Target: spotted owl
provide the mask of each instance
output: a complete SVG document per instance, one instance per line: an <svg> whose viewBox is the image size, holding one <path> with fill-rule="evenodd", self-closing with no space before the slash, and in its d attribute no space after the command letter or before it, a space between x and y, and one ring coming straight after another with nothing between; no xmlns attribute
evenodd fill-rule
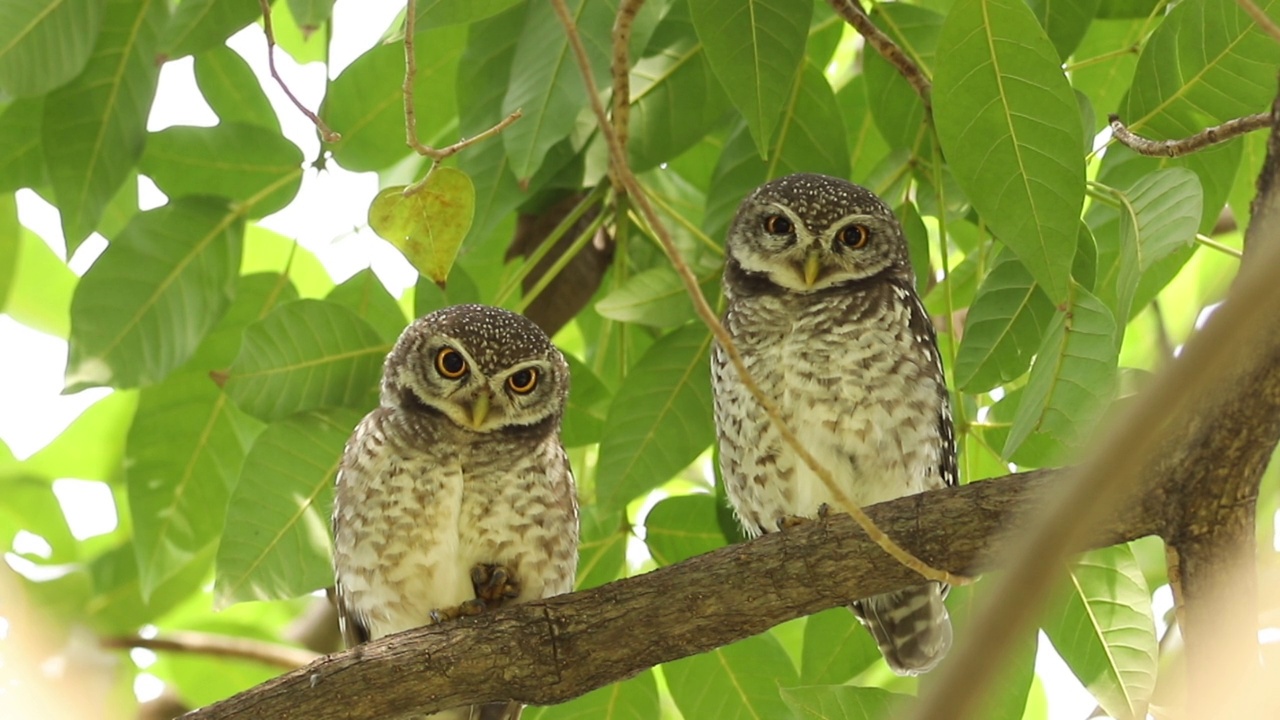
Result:
<svg viewBox="0 0 1280 720"><path fill-rule="evenodd" d="M814 174L795 174L763 184L744 199L728 231L724 291L728 306L723 321L755 383L775 402L789 427L855 503L863 506L957 483L953 424L935 332L916 291L904 233L889 208L872 192L840 179ZM714 405L722 473L728 497L748 536L776 530L785 518L815 516L823 506L837 507L827 487L784 442L741 379L719 344L712 355ZM947 652L953 635L944 600L948 587L932 582L854 602L850 608L872 634L891 669L912 676L932 669Z"/></svg>
<svg viewBox="0 0 1280 720"><path fill-rule="evenodd" d="M348 645L511 602L543 598L572 591L577 560L578 518L575 484L559 434L570 379L567 362L538 327L520 315L485 305L459 305L434 312L410 324L387 356L381 381L380 404L357 425L345 448L337 476L333 517L335 594L343 636ZM449 710L431 717L440 720L508 720L520 717L518 703L500 703Z"/></svg>

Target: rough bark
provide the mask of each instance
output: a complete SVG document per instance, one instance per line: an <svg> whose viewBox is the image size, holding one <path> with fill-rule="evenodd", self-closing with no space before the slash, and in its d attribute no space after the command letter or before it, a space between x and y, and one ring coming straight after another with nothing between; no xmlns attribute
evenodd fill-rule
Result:
<svg viewBox="0 0 1280 720"><path fill-rule="evenodd" d="M191 720L231 718L388 719L483 701L514 699L531 704L555 704L631 676L653 665L702 652L763 632L780 623L846 603L849 599L891 590L918 581L918 577L879 550L846 515L837 515L697 557L644 575L573 594L396 635L327 657L187 716ZM1037 471L891 501L867 510L879 526L929 563L968 575L990 570L1001 546L1013 541L1057 491L1058 471ZM1154 502L1107 518L1088 539L1088 547L1105 546L1160 532L1166 509Z"/></svg>

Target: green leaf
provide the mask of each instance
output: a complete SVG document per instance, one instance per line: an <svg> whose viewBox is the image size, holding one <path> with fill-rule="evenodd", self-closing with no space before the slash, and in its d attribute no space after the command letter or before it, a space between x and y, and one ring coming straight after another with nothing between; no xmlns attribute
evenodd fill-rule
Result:
<svg viewBox="0 0 1280 720"><path fill-rule="evenodd" d="M574 590L595 587L617 579L624 574L626 548L630 534L622 511L606 511L594 504L580 507L580 527L579 558Z"/></svg>
<svg viewBox="0 0 1280 720"><path fill-rule="evenodd" d="M916 156L929 157L932 139L926 123L924 106L918 94L898 69L875 52L863 53L868 110L874 119L876 128L892 148L909 148ZM944 18L940 13L924 7L896 4L875 4L871 17L920 67L927 76L935 65L935 54Z"/></svg>
<svg viewBox="0 0 1280 720"><path fill-rule="evenodd" d="M345 306L370 324L386 342L394 343L408 324L399 305L371 269L365 268L334 288L325 299Z"/></svg>
<svg viewBox="0 0 1280 720"><path fill-rule="evenodd" d="M83 70L90 57L102 20L104 2L100 0L8 0L0 4L0 91L18 97L41 95L68 82Z"/></svg>
<svg viewBox="0 0 1280 720"><path fill-rule="evenodd" d="M101 30L93 53L83 72L48 96L44 109L42 141L50 179L56 197L69 255L96 227L103 209L130 173L142 151L146 133L146 124L159 73L155 59L162 27L167 19L167 4L162 0L110 0L107 4Z"/></svg>
<svg viewBox="0 0 1280 720"><path fill-rule="evenodd" d="M325 34L303 29L295 20L290 3L277 1L272 4L272 24L277 46L286 52L300 65L312 62L324 62L328 56L329 39Z"/></svg>
<svg viewBox="0 0 1280 720"><path fill-rule="evenodd" d="M1100 300L1079 286L1074 286L1070 305L1056 312L1039 348L1003 450L1001 455L1023 465L1044 466L1061 457L1062 450L1077 447L1091 435L1099 418L1113 397L1117 373L1118 347L1114 342L1116 327L1112 314ZM1019 448L1032 439L1036 440L1034 457L1019 454Z"/></svg>
<svg viewBox="0 0 1280 720"><path fill-rule="evenodd" d="M844 683L865 670L882 657L871 636L855 618L848 608L840 607L830 609L811 616L806 620L800 678L802 683L818 685Z"/></svg>
<svg viewBox="0 0 1280 720"><path fill-rule="evenodd" d="M21 255L22 243L22 229L17 214L16 199L12 193L0 194L0 311L5 311L10 293L14 285Z"/></svg>
<svg viewBox="0 0 1280 720"><path fill-rule="evenodd" d="M258 0L185 0L176 7L165 28L160 44L160 52L169 60L214 49L231 50L223 45L226 39L257 19L261 14L261 6Z"/></svg>
<svg viewBox="0 0 1280 720"><path fill-rule="evenodd" d="M1085 166L1080 150L1084 142L1078 106L1062 70L1057 53L1025 4L1019 0L962 0L953 7L944 25L937 52L939 61L934 84L934 108L938 135L956 180L1000 240L1015 252L1053 301L1061 302L1068 297L1070 273L1084 194Z"/></svg>
<svg viewBox="0 0 1280 720"><path fill-rule="evenodd" d="M335 406L372 407L375 403L376 387L384 357L391 348L370 325L347 308L332 302L305 299L283 304L245 330L243 344L226 377L225 388L231 399L245 412L269 422L301 411Z"/></svg>
<svg viewBox="0 0 1280 720"><path fill-rule="evenodd" d="M239 481L229 499L225 531L217 554L215 589L216 603L221 606L245 600L269 600L300 596L333 583L329 526L334 479L346 442L362 413L356 410L339 408L330 410L301 413L271 424L258 436L243 463Z"/></svg>
<svg viewBox="0 0 1280 720"><path fill-rule="evenodd" d="M355 171L381 170L407 156L411 151L405 140L404 93L405 54L401 42L377 46L366 52L345 68L329 86L320 114L329 126L342 134L342 139L331 147L337 162L345 168ZM414 106L419 140L430 145L446 145L455 141L458 110L454 90L465 36L455 28L417 33L415 40L416 74L414 80ZM492 140L482 144L498 143Z"/></svg>
<svg viewBox="0 0 1280 720"><path fill-rule="evenodd" d="M1029 0L1028 4L1057 50L1060 58L1065 62L1082 40L1100 4L1100 0L1078 0L1074 2L1063 3L1050 0Z"/></svg>
<svg viewBox="0 0 1280 720"><path fill-rule="evenodd" d="M953 372L957 386L969 393L985 392L1018 378L1027 371L1053 314L1054 308L1025 267L1012 253L1004 252L997 260L984 280L967 314L964 333L957 353Z"/></svg>
<svg viewBox="0 0 1280 720"><path fill-rule="evenodd" d="M0 192L11 193L21 188L45 185L47 178L41 143L41 124L43 116L44 100L41 96L13 101L0 115Z"/></svg>
<svg viewBox="0 0 1280 720"><path fill-rule="evenodd" d="M433 311L452 305L474 303L481 303L480 293L470 276L462 266L455 266L450 274L450 281L446 288L442 288L421 275L415 285L414 306L414 317L421 317Z"/></svg>
<svg viewBox="0 0 1280 720"><path fill-rule="evenodd" d="M300 245L297 241L267 229L256 223L250 223L247 228L244 256L241 267L242 274L265 272L287 274L289 280L297 289L296 294L302 297L315 298L322 297L335 287L333 281L315 254Z"/></svg>
<svg viewBox="0 0 1280 720"><path fill-rule="evenodd" d="M261 425L236 409L219 389L200 372L184 372L142 391L126 445L126 479L141 593L144 598L201 556L211 555L222 532L228 497L239 474L240 464Z"/></svg>
<svg viewBox="0 0 1280 720"><path fill-rule="evenodd" d="M23 227L19 227L18 265L4 310L12 318L25 325L60 338L67 338L70 332L70 306L78 279L62 260L35 234Z"/></svg>
<svg viewBox="0 0 1280 720"><path fill-rule="evenodd" d="M619 286L605 295L595 306L596 312L602 316L616 321L642 324L662 328L676 327L695 318L692 304L678 274L670 266L662 265L638 273L628 278Z"/></svg>
<svg viewBox="0 0 1280 720"><path fill-rule="evenodd" d="M689 0L689 9L693 24L704 47L707 61L735 107L743 114L760 157L769 157L769 143L784 114L783 99L790 96L795 77L805 62L804 53L813 7L812 2L789 0Z"/></svg>
<svg viewBox="0 0 1280 720"><path fill-rule="evenodd" d="M693 494L666 498L653 507L644 520L646 543L654 560L660 565L670 565L727 545L728 541L719 528L716 496L704 494Z"/></svg>
<svg viewBox="0 0 1280 720"><path fill-rule="evenodd" d="M334 0L288 0L288 5L293 17L294 21L306 36L319 29L331 16Z"/></svg>
<svg viewBox="0 0 1280 720"><path fill-rule="evenodd" d="M215 545L209 544L197 555L175 568L168 578L149 588L144 586L133 546L124 542L89 561L88 574L93 592L77 615L77 621L83 620L101 635L117 635L136 632L145 624L155 621L198 592L206 581ZM59 586L57 590L58 600L69 591Z"/></svg>
<svg viewBox="0 0 1280 720"><path fill-rule="evenodd" d="M195 195L214 195L229 198L243 208L242 213L249 218L259 218L282 209L292 201L301 185L303 152L278 132L258 125L223 122L213 127L174 126L149 135L146 149L139 162L139 169L150 177L167 196L174 199Z"/></svg>
<svg viewBox="0 0 1280 720"><path fill-rule="evenodd" d="M11 552L37 563L50 565L74 562L77 558L77 542L72 534L59 501L53 492L49 477L28 473L28 467L0 473L0 547L6 553ZM49 557L31 556L13 551L13 541L20 531L39 536L47 542L51 550Z"/></svg>
<svg viewBox="0 0 1280 720"><path fill-rule="evenodd" d="M440 286L444 286L459 249L471 225L475 208L475 189L465 172L452 167L437 167L428 177L424 185L412 194L406 195L404 186L393 186L379 192L369 209L369 226L381 237L400 250L417 270Z"/></svg>
<svg viewBox="0 0 1280 720"><path fill-rule="evenodd" d="M711 341L710 333L700 324L692 324L658 339L628 373L611 406L604 427L597 470L597 501L603 508L620 508L633 498L664 483L691 462L708 447L714 436L711 406L708 351Z"/></svg>
<svg viewBox="0 0 1280 720"><path fill-rule="evenodd" d="M520 2L520 0L425 0L417 4L417 27L422 29L474 22L493 16Z"/></svg>
<svg viewBox="0 0 1280 720"><path fill-rule="evenodd" d="M563 420L561 439L566 448L599 443L612 395L609 390L590 368L571 354L566 353L565 358L568 363L572 380Z"/></svg>
<svg viewBox="0 0 1280 720"><path fill-rule="evenodd" d="M581 73L557 15L549 3L531 3L525 13L524 22L516 47L507 91L502 104L502 113L506 115L518 109L523 110L524 117L503 132L501 138L516 177L525 182L538 170L551 147L569 135L579 114L589 104ZM614 16L614 3L601 0L568 0L567 5L585 45L597 87L606 87L610 53L609 42Z"/></svg>
<svg viewBox="0 0 1280 720"><path fill-rule="evenodd" d="M522 714L523 720L652 720L660 716L659 693L652 669L645 671L625 681L600 688L561 705L546 707L527 707Z"/></svg>
<svg viewBox="0 0 1280 720"><path fill-rule="evenodd" d="M744 127L740 125L729 137L715 169L708 192L703 228L712 237L722 237L740 202L752 189L769 179L796 172L814 172L840 177L849 177L849 153L846 146L841 109L829 84L819 68L807 63L793 79L786 114L772 142L767 163L758 156Z"/></svg>
<svg viewBox="0 0 1280 720"><path fill-rule="evenodd" d="M245 123L259 126L280 133L280 122L259 82L248 64L239 54L227 47L222 45L197 54L193 62L196 81L202 95L223 123Z"/></svg>
<svg viewBox="0 0 1280 720"><path fill-rule="evenodd" d="M631 70L631 116L628 149L631 168L637 173L672 159L697 143L722 120L730 107L729 99L711 72L687 14L687 5L679 4L662 21L656 33L666 40L661 48L635 62Z"/></svg>
<svg viewBox="0 0 1280 720"><path fill-rule="evenodd" d="M1157 643L1149 589L1133 552L1127 544L1086 552L1068 568L1068 581L1045 613L1044 630L1061 656L1079 679L1095 696L1108 715L1120 719L1145 718L1157 675Z"/></svg>
<svg viewBox="0 0 1280 720"><path fill-rule="evenodd" d="M83 276L72 299L70 351L66 376L66 386L71 391L102 385L124 388L157 383L190 358L208 331L214 326L230 304L235 291L241 253L243 226L241 220L216 198L186 198L137 215Z"/></svg>
<svg viewBox="0 0 1280 720"><path fill-rule="evenodd" d="M47 445L26 460L25 468L51 478L73 478L113 482L122 470L125 443L139 400L138 394L134 392L116 391L91 405L62 432Z"/></svg>
<svg viewBox="0 0 1280 720"><path fill-rule="evenodd" d="M781 690L782 697L799 720L878 720L890 718L895 709L903 707L911 701L911 696L893 692L877 687L864 687L840 685L818 685L787 688Z"/></svg>
<svg viewBox="0 0 1280 720"><path fill-rule="evenodd" d="M715 718L719 720L753 720L759 718L788 718L792 716L779 694L779 688L794 686L797 682L797 674L790 658L777 639L768 632L712 651L664 664L663 670L673 701L685 718Z"/></svg>

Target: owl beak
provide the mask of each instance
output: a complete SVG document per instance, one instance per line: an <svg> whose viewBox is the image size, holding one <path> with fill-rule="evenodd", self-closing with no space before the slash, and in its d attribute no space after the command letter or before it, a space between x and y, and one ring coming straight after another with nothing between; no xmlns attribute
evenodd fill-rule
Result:
<svg viewBox="0 0 1280 720"><path fill-rule="evenodd" d="M806 254L803 271L805 284L808 288L812 288L820 272L820 257L818 249L812 249Z"/></svg>
<svg viewBox="0 0 1280 720"><path fill-rule="evenodd" d="M478 395L471 408L472 427L478 430L483 424L488 414L490 407L490 394L486 391Z"/></svg>

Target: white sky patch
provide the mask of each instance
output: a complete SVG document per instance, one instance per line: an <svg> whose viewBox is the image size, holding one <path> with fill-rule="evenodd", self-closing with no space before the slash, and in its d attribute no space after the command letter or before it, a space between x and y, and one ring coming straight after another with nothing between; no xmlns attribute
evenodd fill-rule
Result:
<svg viewBox="0 0 1280 720"><path fill-rule="evenodd" d="M54 494L58 499L72 534L78 541L111 532L117 527L118 519L111 489L104 482L64 478L55 480L52 487Z"/></svg>

